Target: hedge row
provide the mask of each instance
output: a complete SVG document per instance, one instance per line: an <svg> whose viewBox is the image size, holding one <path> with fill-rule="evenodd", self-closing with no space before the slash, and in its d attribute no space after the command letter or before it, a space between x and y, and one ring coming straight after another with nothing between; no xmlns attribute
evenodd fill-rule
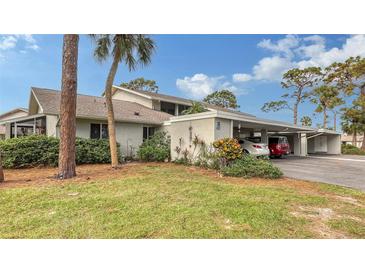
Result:
<svg viewBox="0 0 365 274"><path fill-rule="evenodd" d="M353 145L349 144L342 144L341 150L342 154L357 155L365 155L365 151Z"/></svg>
<svg viewBox="0 0 365 274"><path fill-rule="evenodd" d="M59 139L54 137L49 137L42 135L33 135L29 136L9 139L0 141L0 151L2 154L3 166L6 168L21 168L39 166L58 166L59 143ZM76 163L79 164L106 163L110 163L110 152L108 140L103 139L99 140L95 139L90 139L76 138Z"/></svg>

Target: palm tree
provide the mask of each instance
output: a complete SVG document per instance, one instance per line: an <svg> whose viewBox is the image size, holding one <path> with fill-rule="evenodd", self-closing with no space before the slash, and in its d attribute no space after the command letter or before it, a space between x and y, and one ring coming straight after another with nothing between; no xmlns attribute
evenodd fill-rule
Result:
<svg viewBox="0 0 365 274"><path fill-rule="evenodd" d="M102 62L112 56L113 60L111 65L105 85L105 96L107 109L108 129L111 158L111 164L113 168L118 167L118 158L116 138L115 125L112 98L112 87L116 73L117 73L119 63L124 62L130 71L134 70L138 64L145 65L149 64L151 61L151 57L155 47L154 41L146 35L138 34L106 34L102 35L90 35L95 40L96 44L94 51L94 55L98 61Z"/></svg>
<svg viewBox="0 0 365 274"><path fill-rule="evenodd" d="M59 170L58 177L61 179L67 179L76 176L76 150L75 146L76 138L76 109L77 87L77 73L78 47L79 35L73 35L64 35L63 44L62 73L61 101L60 104L60 136L59 159Z"/></svg>
<svg viewBox="0 0 365 274"><path fill-rule="evenodd" d="M206 110L201 102L193 101L192 100L192 105L187 109L183 111L182 110L182 115L195 114L203 112L207 111Z"/></svg>

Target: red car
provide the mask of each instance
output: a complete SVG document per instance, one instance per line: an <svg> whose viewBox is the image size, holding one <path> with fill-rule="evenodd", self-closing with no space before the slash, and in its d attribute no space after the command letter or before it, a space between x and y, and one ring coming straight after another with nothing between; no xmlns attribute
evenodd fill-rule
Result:
<svg viewBox="0 0 365 274"><path fill-rule="evenodd" d="M286 155L290 154L290 146L288 140L286 136L270 136L269 139L269 143L270 157L280 158L284 155Z"/></svg>

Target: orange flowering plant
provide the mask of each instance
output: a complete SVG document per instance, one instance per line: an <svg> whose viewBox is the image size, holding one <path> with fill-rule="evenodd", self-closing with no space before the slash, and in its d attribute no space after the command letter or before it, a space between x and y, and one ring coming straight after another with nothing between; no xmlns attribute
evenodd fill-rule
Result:
<svg viewBox="0 0 365 274"><path fill-rule="evenodd" d="M218 156L228 161L234 160L239 158L243 155L243 151L240 145L236 139L232 138L222 138L224 139L220 139L213 142L213 146L216 150L218 154Z"/></svg>

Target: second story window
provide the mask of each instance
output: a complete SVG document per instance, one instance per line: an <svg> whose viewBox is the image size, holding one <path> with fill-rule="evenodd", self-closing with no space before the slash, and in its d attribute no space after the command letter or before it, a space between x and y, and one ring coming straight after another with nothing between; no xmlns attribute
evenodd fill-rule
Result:
<svg viewBox="0 0 365 274"><path fill-rule="evenodd" d="M172 115L175 115L175 107L176 107L174 103L167 102L161 101L161 111L165 112Z"/></svg>
<svg viewBox="0 0 365 274"><path fill-rule="evenodd" d="M90 126L90 138L93 139L107 139L108 137L108 128L107 124L101 124L91 123Z"/></svg>
<svg viewBox="0 0 365 274"><path fill-rule="evenodd" d="M182 113L185 109L186 110L190 108L190 106L184 105L179 104L178 107L178 115L182 115Z"/></svg>

